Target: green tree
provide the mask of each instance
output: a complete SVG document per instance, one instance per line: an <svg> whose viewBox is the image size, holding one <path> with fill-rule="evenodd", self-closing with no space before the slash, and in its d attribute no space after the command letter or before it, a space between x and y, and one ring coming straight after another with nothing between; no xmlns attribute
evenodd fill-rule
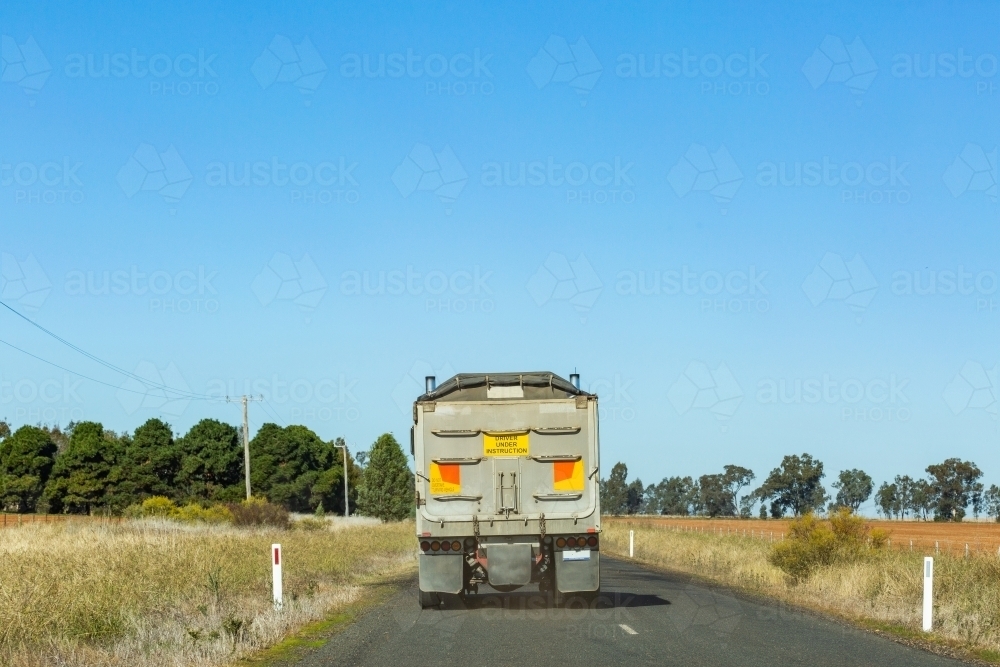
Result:
<svg viewBox="0 0 1000 667"><path fill-rule="evenodd" d="M950 458L941 463L928 466L926 470L930 477L930 484L937 502L934 508L934 521L960 521L964 518L966 509L971 501L971 496L982 473L974 463L956 458Z"/></svg>
<svg viewBox="0 0 1000 667"><path fill-rule="evenodd" d="M243 446L240 432L233 426L214 419L202 419L189 430L177 443L179 466L176 476L176 486L175 497L187 500L237 501L245 497L245 486L243 468Z"/></svg>
<svg viewBox="0 0 1000 667"><path fill-rule="evenodd" d="M313 487L319 480L320 474L334 466L336 457L332 443L325 442L306 426L294 425L283 428L269 422L263 425L250 443L251 461L251 481L253 492L265 495L270 501L284 506L291 511L307 512L316 508L311 505Z"/></svg>
<svg viewBox="0 0 1000 667"><path fill-rule="evenodd" d="M179 467L180 458L170 425L154 417L136 429L131 438L122 437L120 442L122 455L116 468L110 476L111 488L109 492L115 494L111 504L121 508L153 496L165 496L176 497L175 480Z"/></svg>
<svg viewBox="0 0 1000 667"><path fill-rule="evenodd" d="M66 449L56 459L52 474L43 494L43 499L54 512L89 513L94 509L108 505L108 488L112 470L118 462L120 455L119 441L112 432L106 432L99 422L81 422L73 425Z"/></svg>
<svg viewBox="0 0 1000 667"><path fill-rule="evenodd" d="M602 513L610 515L622 515L627 513L628 507L628 499L627 466L622 462L618 462L612 467L609 477L605 480L601 480L600 487L601 505Z"/></svg>
<svg viewBox="0 0 1000 667"><path fill-rule="evenodd" d="M862 470L858 469L842 470L838 477L838 481L831 485L838 490L835 502L837 506L849 508L856 514L862 504L870 498L874 488L872 478Z"/></svg>
<svg viewBox="0 0 1000 667"><path fill-rule="evenodd" d="M911 512L918 513L914 509L914 503L915 483L913 479L906 475L896 475L893 482L896 487L896 491L898 499L899 511L900 516L904 518Z"/></svg>
<svg viewBox="0 0 1000 667"><path fill-rule="evenodd" d="M733 502L731 490L725 482L724 474L712 474L699 477L699 488L701 503L709 517L726 516L733 516L736 512L736 508Z"/></svg>
<svg viewBox="0 0 1000 667"><path fill-rule="evenodd" d="M631 515L644 513L645 509L643 505L645 489L640 479L637 478L627 486L626 513Z"/></svg>
<svg viewBox="0 0 1000 667"><path fill-rule="evenodd" d="M897 486L884 481L876 493L876 504L880 511L887 519L892 517L898 510L900 506Z"/></svg>
<svg viewBox="0 0 1000 667"><path fill-rule="evenodd" d="M723 475L722 482L728 490L734 510L735 515L737 506L742 508L742 502L739 497L739 493L741 489L747 486L755 479L755 475L752 470L744 467L733 465L725 465ZM752 499L749 506L752 507Z"/></svg>
<svg viewBox="0 0 1000 667"><path fill-rule="evenodd" d="M8 430L0 443L0 505L0 509L11 510L22 513L35 511L53 467L57 448L45 430L30 426L22 426L12 436Z"/></svg>
<svg viewBox="0 0 1000 667"><path fill-rule="evenodd" d="M811 455L805 453L800 456L796 455L788 455L784 457L779 467L772 470L768 477L757 492L761 498L771 499L771 515L780 518L786 510L790 510L796 516L800 516L808 512L822 509L827 498L821 479L825 476L822 462L814 459Z"/></svg>
<svg viewBox="0 0 1000 667"><path fill-rule="evenodd" d="M6 421L0 421L0 440L7 438L11 435L11 431L9 426Z"/></svg>
<svg viewBox="0 0 1000 667"><path fill-rule="evenodd" d="M658 513L666 515L685 516L692 513L692 507L697 504L694 499L700 492L698 486L691 477L683 477L676 476L662 479L655 487L655 493L657 500Z"/></svg>
<svg viewBox="0 0 1000 667"><path fill-rule="evenodd" d="M998 522L1000 522L1000 489L995 485L991 485L985 492L984 497L984 508L988 516L992 517Z"/></svg>
<svg viewBox="0 0 1000 667"><path fill-rule="evenodd" d="M914 515L927 520L930 513L937 504L937 501L933 487L927 480L920 479L912 482L910 493L910 510L914 512Z"/></svg>
<svg viewBox="0 0 1000 667"><path fill-rule="evenodd" d="M983 484L980 482L976 482L972 487L969 494L970 503L972 507L973 516L977 519L984 509L985 499L985 493Z"/></svg>
<svg viewBox="0 0 1000 667"><path fill-rule="evenodd" d="M413 511L414 483L413 475L408 466L406 456L391 432L379 437L370 449L361 487L358 494L358 508L361 513L379 518L384 521L398 521L410 516Z"/></svg>
<svg viewBox="0 0 1000 667"><path fill-rule="evenodd" d="M661 509L658 502L658 498L656 494L656 485L650 483L643 491L642 507L645 514L659 514Z"/></svg>

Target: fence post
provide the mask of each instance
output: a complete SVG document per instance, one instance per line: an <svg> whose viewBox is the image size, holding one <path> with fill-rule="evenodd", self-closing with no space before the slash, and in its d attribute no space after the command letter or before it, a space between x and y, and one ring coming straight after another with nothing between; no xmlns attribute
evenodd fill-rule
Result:
<svg viewBox="0 0 1000 667"><path fill-rule="evenodd" d="M969 555L969 546L967 542L965 545L965 558L968 559Z"/></svg>
<svg viewBox="0 0 1000 667"><path fill-rule="evenodd" d="M634 530L630 530L629 539L629 556L630 558L634 557Z"/></svg>
<svg viewBox="0 0 1000 667"><path fill-rule="evenodd" d="M932 628L933 597L933 557L925 557L924 562L923 595L923 617L922 628L924 632L930 632Z"/></svg>
<svg viewBox="0 0 1000 667"><path fill-rule="evenodd" d="M913 541L912 538L909 542L909 549L911 553L913 550Z"/></svg>
<svg viewBox="0 0 1000 667"><path fill-rule="evenodd" d="M939 541L935 541L935 554L938 554L939 552Z"/></svg>
<svg viewBox="0 0 1000 667"><path fill-rule="evenodd" d="M272 544L271 548L272 554L273 601L275 610L280 610L283 604L282 583L282 553L280 544Z"/></svg>

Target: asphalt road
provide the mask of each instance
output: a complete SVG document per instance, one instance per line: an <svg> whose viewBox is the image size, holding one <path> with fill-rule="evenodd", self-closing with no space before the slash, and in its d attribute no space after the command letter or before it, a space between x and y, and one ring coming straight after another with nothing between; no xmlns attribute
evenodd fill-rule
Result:
<svg viewBox="0 0 1000 667"><path fill-rule="evenodd" d="M299 667L431 665L435 667L481 665L570 665L577 667L618 664L647 665L770 667L800 665L811 667L877 665L881 667L957 667L963 663L916 649L809 614L781 606L735 597L726 591L691 583L685 576L652 572L627 562L602 558L602 599L593 607L582 609L582 600L557 609L547 608L538 592L480 595L465 605L420 611L414 583L360 618L305 661Z"/></svg>

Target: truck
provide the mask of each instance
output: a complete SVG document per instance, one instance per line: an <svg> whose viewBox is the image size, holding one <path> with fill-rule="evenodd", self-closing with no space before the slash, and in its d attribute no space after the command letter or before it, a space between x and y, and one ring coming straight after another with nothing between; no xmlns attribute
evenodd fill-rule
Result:
<svg viewBox="0 0 1000 667"><path fill-rule="evenodd" d="M416 536L418 545L420 607L437 607L451 596L464 598L477 593L481 583L503 593L534 584L553 606L578 596L590 601L600 593L600 569L599 416L597 395L581 390L578 373L571 374L569 381L551 372L458 374L438 385L434 376L425 377L425 393L414 401L411 447L415 471Z"/></svg>

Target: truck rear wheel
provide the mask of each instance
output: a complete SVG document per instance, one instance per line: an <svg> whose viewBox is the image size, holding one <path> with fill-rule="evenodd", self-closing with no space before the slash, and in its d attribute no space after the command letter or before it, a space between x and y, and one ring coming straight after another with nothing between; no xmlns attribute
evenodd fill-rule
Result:
<svg viewBox="0 0 1000 667"><path fill-rule="evenodd" d="M419 601L421 609L435 608L440 606L441 600L438 594L436 593L419 590Z"/></svg>

